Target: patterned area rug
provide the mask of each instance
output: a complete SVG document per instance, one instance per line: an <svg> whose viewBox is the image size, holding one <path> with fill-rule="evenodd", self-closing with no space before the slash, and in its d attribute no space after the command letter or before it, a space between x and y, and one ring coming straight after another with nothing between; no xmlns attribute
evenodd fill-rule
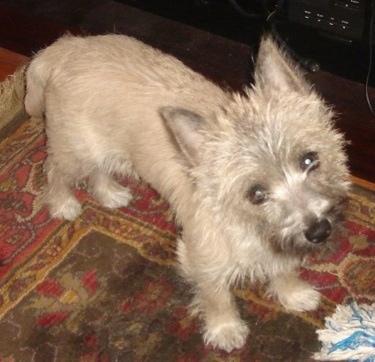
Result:
<svg viewBox="0 0 375 362"><path fill-rule="evenodd" d="M41 200L41 190L45 182L42 167L45 156L45 139L42 122L28 118L20 128L0 143L0 361L259 361L309 361L313 352L320 348L315 330L324 326L324 317L333 313L336 305L354 300L363 303L375 302L375 193L357 185L353 186L344 229L338 239L339 249L323 262L309 264L301 270L301 276L317 287L325 295L318 311L306 313L287 313L277 304L265 298L263 286L245 286L234 291L243 316L252 328L245 348L229 354L204 346L200 334L200 321L188 315L188 305L191 297L189 287L176 273L174 257L175 240L178 236L167 204L148 185L130 180L123 181L133 190L134 199L129 207L114 211L102 208L86 193L84 185L77 192L77 197L83 204L83 215L74 222L51 220Z"/></svg>

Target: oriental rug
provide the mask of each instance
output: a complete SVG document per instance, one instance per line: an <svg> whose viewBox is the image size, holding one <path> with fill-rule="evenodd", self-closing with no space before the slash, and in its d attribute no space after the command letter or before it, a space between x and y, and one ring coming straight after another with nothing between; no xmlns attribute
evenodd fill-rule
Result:
<svg viewBox="0 0 375 362"><path fill-rule="evenodd" d="M40 120L26 119L22 126L0 143L0 361L249 361L311 361L313 353L321 348L315 331L324 326L324 318L334 312L336 305L355 301L369 304L375 302L375 192L355 184L352 189L343 230L337 238L339 248L324 261L308 263L300 272L301 276L321 291L324 297L318 311L303 313L287 313L276 303L264 297L263 285L246 285L234 291L243 316L249 324L251 332L245 347L228 354L203 345L200 333L201 321L190 316L187 309L192 296L189 287L178 275L175 268L175 241L178 236L168 204L146 184L129 179L124 181L132 190L134 198L129 207L116 210L103 208L93 200L82 185L75 195L83 204L83 213L76 221L70 222L51 219L41 197L44 183L43 162L46 156L43 124Z"/></svg>

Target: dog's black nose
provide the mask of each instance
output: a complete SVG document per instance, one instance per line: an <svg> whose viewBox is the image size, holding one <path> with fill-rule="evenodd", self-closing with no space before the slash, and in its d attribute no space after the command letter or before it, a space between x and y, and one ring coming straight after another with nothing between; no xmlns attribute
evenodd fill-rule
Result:
<svg viewBox="0 0 375 362"><path fill-rule="evenodd" d="M305 232L305 236L307 240L313 243L320 243L324 241L330 236L331 232L331 226L330 222L326 219L313 223Z"/></svg>

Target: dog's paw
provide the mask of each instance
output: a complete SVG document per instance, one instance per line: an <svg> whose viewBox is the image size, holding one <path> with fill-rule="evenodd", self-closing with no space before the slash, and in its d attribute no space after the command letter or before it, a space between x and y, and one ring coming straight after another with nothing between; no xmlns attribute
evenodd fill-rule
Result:
<svg viewBox="0 0 375 362"><path fill-rule="evenodd" d="M315 310L318 308L321 298L321 294L315 290L305 283L301 283L298 288L293 289L286 293L278 292L278 298L280 302L286 310L299 312Z"/></svg>
<svg viewBox="0 0 375 362"><path fill-rule="evenodd" d="M112 182L108 188L99 190L97 188L94 193L94 197L104 206L110 208L115 208L124 207L128 205L132 198L132 195L128 188L122 186L116 182Z"/></svg>
<svg viewBox="0 0 375 362"><path fill-rule="evenodd" d="M290 294L285 303L284 307L288 310L293 310L298 312L315 310L318 308L321 298L321 294L317 291L311 288L307 288L305 289L297 290Z"/></svg>
<svg viewBox="0 0 375 362"><path fill-rule="evenodd" d="M243 347L246 341L249 331L248 327L246 326L244 322L239 319L219 323L216 325L212 325L205 330L204 336L204 340L206 344L210 344L214 347L224 350L229 353L234 349L237 349Z"/></svg>
<svg viewBox="0 0 375 362"><path fill-rule="evenodd" d="M284 275L272 280L269 286L267 294L279 300L286 310L299 312L313 310L317 309L320 303L321 295L318 291L314 290L311 286L294 275Z"/></svg>
<svg viewBox="0 0 375 362"><path fill-rule="evenodd" d="M49 210L51 215L53 218L64 219L70 221L72 221L81 214L82 210L80 203L73 197L69 197L65 199L63 203L60 202L58 203L50 201L48 202L49 206Z"/></svg>

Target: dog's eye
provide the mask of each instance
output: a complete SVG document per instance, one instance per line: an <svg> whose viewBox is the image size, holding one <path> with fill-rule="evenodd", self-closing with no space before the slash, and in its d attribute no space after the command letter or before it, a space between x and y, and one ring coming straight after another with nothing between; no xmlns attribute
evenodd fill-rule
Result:
<svg viewBox="0 0 375 362"><path fill-rule="evenodd" d="M250 201L255 205L258 205L264 202L267 198L267 194L266 190L263 186L259 185L255 185L249 189L247 193L247 196Z"/></svg>
<svg viewBox="0 0 375 362"><path fill-rule="evenodd" d="M309 171L309 172L318 168L320 164L318 156L319 155L315 152L308 152L301 158L301 162L300 165L302 170L305 171Z"/></svg>

